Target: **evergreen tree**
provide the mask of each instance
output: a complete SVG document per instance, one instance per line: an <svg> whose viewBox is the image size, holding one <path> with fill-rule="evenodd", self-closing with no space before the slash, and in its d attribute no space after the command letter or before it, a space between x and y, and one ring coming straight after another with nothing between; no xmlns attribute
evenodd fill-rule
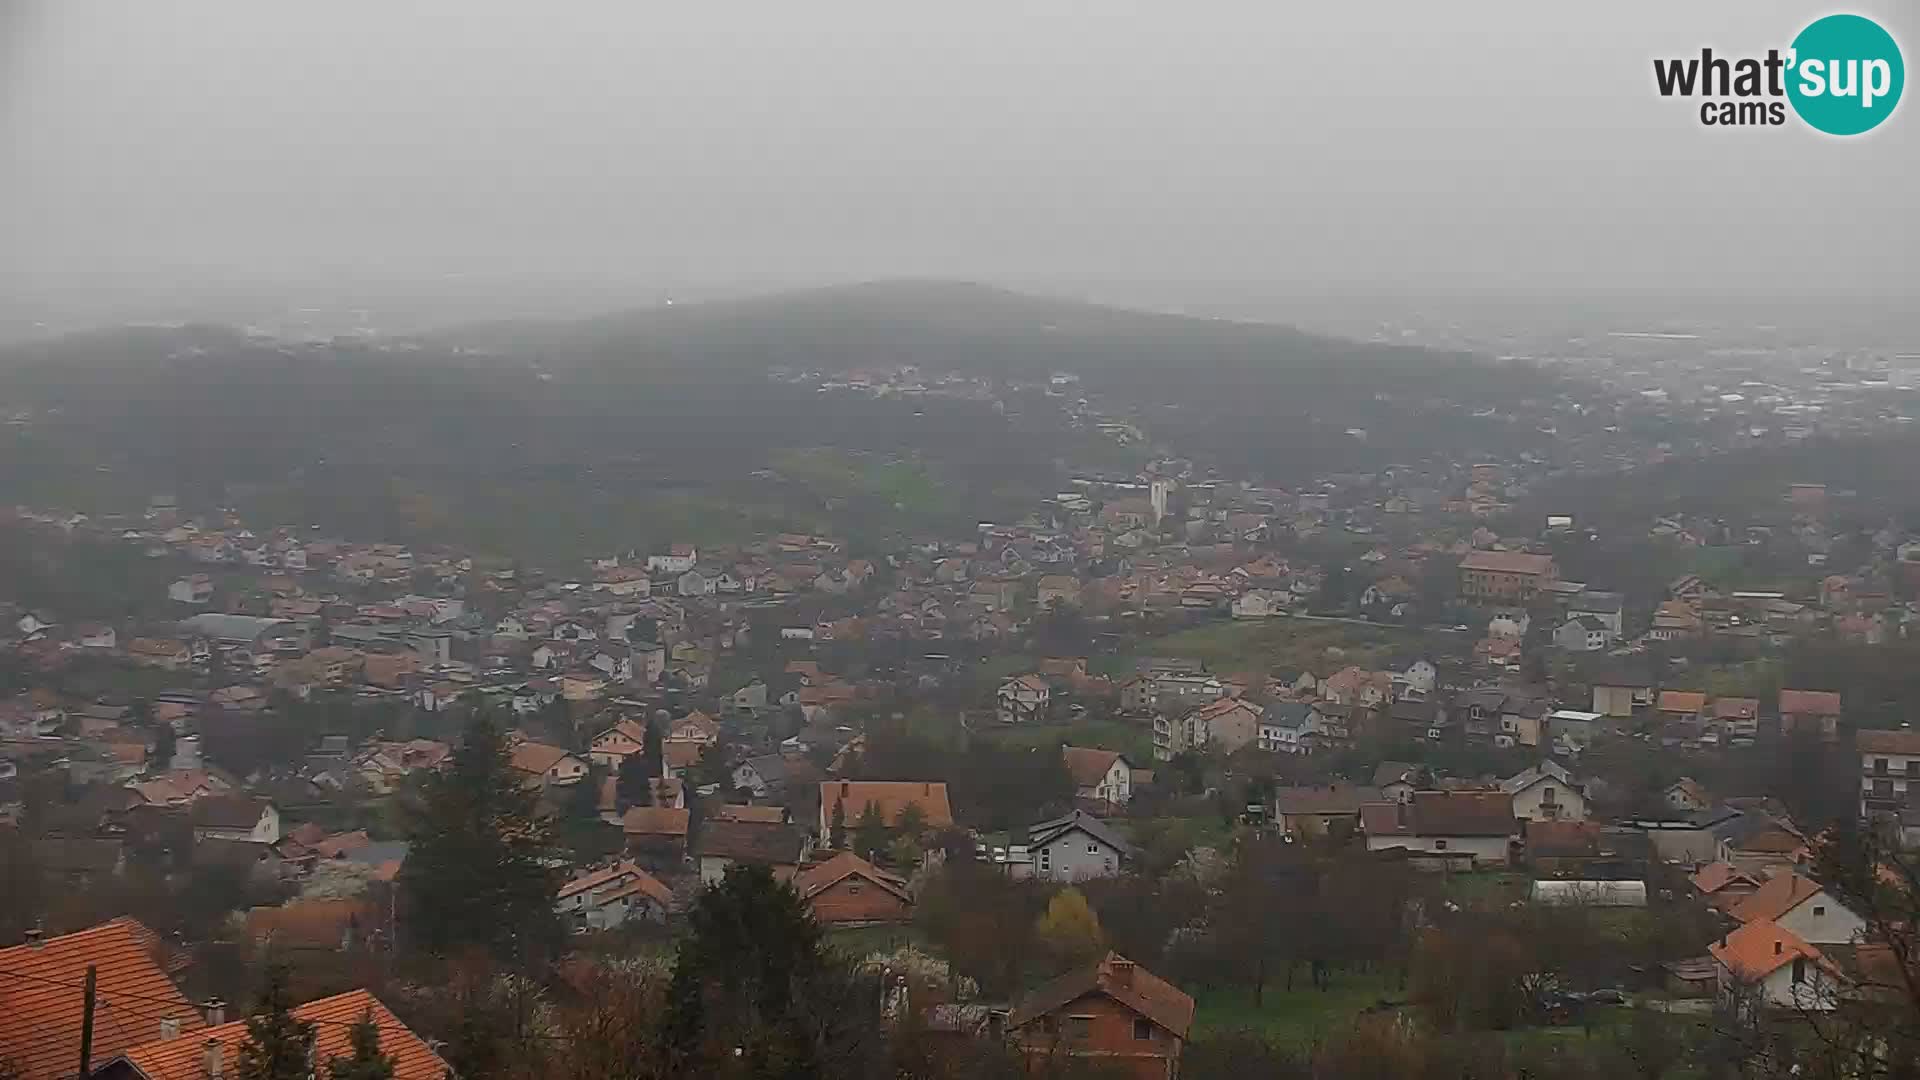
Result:
<svg viewBox="0 0 1920 1080"><path fill-rule="evenodd" d="M864 858L873 858L875 853L887 845L888 832L885 820L877 803L870 800L862 810L854 829L854 843L856 852Z"/></svg>
<svg viewBox="0 0 1920 1080"><path fill-rule="evenodd" d="M664 760L663 741L663 726L657 717L649 720L646 725L641 756L644 765L650 777L659 777L663 775Z"/></svg>
<svg viewBox="0 0 1920 1080"><path fill-rule="evenodd" d="M268 966L266 985L252 1015L246 1022L247 1035L239 1050L237 1073L239 1080L309 1080L315 1035L315 1025L293 1018L286 966L276 963Z"/></svg>
<svg viewBox="0 0 1920 1080"><path fill-rule="evenodd" d="M412 845L398 881L409 918L403 931L414 950L442 958L458 946L481 946L503 961L525 963L560 942L560 927L551 907L557 877L545 862L553 844L536 810L537 793L527 789L511 764L505 740L490 718L483 714L473 719L446 772L428 776L420 806L412 814L409 833Z"/></svg>
<svg viewBox="0 0 1920 1080"><path fill-rule="evenodd" d="M870 1018L879 987L861 981L846 962L826 946L822 932L791 887L775 881L765 867L735 866L717 883L705 889L689 914L687 937L680 942L659 1041L662 1076L823 1078L863 1075L879 1048L880 1037Z"/></svg>
<svg viewBox="0 0 1920 1080"><path fill-rule="evenodd" d="M648 806L652 804L651 779L658 773L649 769L643 753L632 753L621 761L617 783L619 799L627 805Z"/></svg>
<svg viewBox="0 0 1920 1080"><path fill-rule="evenodd" d="M328 1064L329 1080L391 1080L394 1075L394 1061L380 1050L380 1032L369 1007L350 1031L351 1056L347 1057L333 1057Z"/></svg>
<svg viewBox="0 0 1920 1080"><path fill-rule="evenodd" d="M829 846L836 850L845 850L846 840L846 824L845 807L843 801L836 801L831 816L829 835Z"/></svg>

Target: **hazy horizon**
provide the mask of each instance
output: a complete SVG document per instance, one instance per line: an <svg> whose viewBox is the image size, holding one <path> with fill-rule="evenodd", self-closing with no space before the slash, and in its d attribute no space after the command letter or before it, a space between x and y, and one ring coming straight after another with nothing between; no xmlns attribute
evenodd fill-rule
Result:
<svg viewBox="0 0 1920 1080"><path fill-rule="evenodd" d="M1920 287L1920 203L1910 196L1920 125L1909 102L1881 132L1842 142L1795 127L1712 130L1652 88L1650 57L1765 51L1828 8L1814 3L1619 4L1600 10L1506 2L1463 8L1407 3L1308 12L1235 2L1199 12L1156 5L979 4L938 14L869 2L695 10L657 5L341 4L295 9L216 0L167 6L8 0L0 8L0 273L16 304L70 313L109 303L135 310L257 299L305 302L333 290L347 303L402 302L527 313L574 314L659 301L901 276L954 278L1159 307L1261 312L1325 299L1832 301L1843 308L1904 300ZM1913 46L1912 9L1882 2L1857 5Z"/></svg>

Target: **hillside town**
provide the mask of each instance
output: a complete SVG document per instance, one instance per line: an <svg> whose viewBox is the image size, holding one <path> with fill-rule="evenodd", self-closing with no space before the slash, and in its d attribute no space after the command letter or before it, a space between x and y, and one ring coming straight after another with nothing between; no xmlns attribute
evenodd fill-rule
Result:
<svg viewBox="0 0 1920 1080"><path fill-rule="evenodd" d="M71 999L29 991L78 983L154 1005L135 1031L91 1035L91 1060L108 1071L219 1077L234 957L293 950L317 995L291 1017L375 1025L404 1076L446 1072L446 1062L352 975L390 971L422 916L398 903L419 836L408 817L484 725L551 844L551 914L586 955L672 938L704 895L742 867L768 872L828 932L873 935L873 964L914 969L868 1018L882 1028L911 1010L959 1036L1003 1038L1030 1058L1120 1055L1135 1076L1173 1076L1206 1008L1250 977L1207 951L1233 948L1234 914L1203 898L1251 891L1280 912L1307 899L1246 873L1311 857L1330 874L1395 873L1422 948L1512 908L1594 907L1633 929L1633 962L1575 956L1500 1026L1555 1023L1639 999L1669 1009L1833 1010L1877 995L1909 932L1821 876L1836 820L1899 848L1920 846L1920 739L1899 674L1872 665L1920 626L1920 536L1885 521L1857 494L1790 482L1741 518L1665 513L1632 522L1571 505L1526 522L1542 463L1517 460L1336 475L1290 490L1225 478L1165 457L1130 475L1089 472L1020 519L950 536L767 535L618 552L563 566L252 523L161 496L122 515L15 506L0 531L21 556L142 585L113 615L14 599L1 605L0 794L12 877L40 882L14 899L0 971L42 982L1 987L0 1056L28 1080L70 1072L82 1026ZM985 948L949 912L996 889L1046 912ZM1128 901L1188 882L1202 898L1158 932L1103 930ZM1270 926L1277 971L1360 972ZM825 384L843 392L925 392L858 372ZM1055 982L1031 983L1020 942L1054 958ZM119 898L154 884L147 925Z"/></svg>

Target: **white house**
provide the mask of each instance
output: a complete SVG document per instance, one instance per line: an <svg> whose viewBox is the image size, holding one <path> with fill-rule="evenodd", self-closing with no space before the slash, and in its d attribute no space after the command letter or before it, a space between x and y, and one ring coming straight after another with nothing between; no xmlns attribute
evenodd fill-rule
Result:
<svg viewBox="0 0 1920 1080"><path fill-rule="evenodd" d="M1710 944L1709 952L1715 962L1722 999L1733 1005L1763 1005L1800 1012L1823 1012L1832 1010L1847 988L1843 977L1817 947L1768 920L1755 920ZM1745 999L1750 992L1759 1000Z"/></svg>
<svg viewBox="0 0 1920 1080"><path fill-rule="evenodd" d="M1238 619L1260 619L1287 615L1287 595L1263 589L1256 589L1247 591L1231 603L1231 617Z"/></svg>
<svg viewBox="0 0 1920 1080"><path fill-rule="evenodd" d="M1865 920L1842 904L1818 883L1791 871L1784 871L1768 879L1753 893L1731 910L1733 917L1743 923L1768 921L1814 945L1854 945L1862 939L1866 930Z"/></svg>
<svg viewBox="0 0 1920 1080"><path fill-rule="evenodd" d="M610 866L580 874L560 887L556 895L555 911L572 926L591 930L611 929L633 919L663 922L672 904L672 891L633 862L622 860Z"/></svg>
<svg viewBox="0 0 1920 1080"><path fill-rule="evenodd" d="M649 554L645 565L650 572L678 575L693 569L698 560L698 552L692 545L676 544L665 554Z"/></svg>
<svg viewBox="0 0 1920 1080"><path fill-rule="evenodd" d="M521 742L512 749L511 765L525 775L530 783L537 783L541 786L570 786L578 783L586 777L588 770L587 762L559 747L531 742Z"/></svg>
<svg viewBox="0 0 1920 1080"><path fill-rule="evenodd" d="M192 801L190 815L196 839L246 841L263 844L277 844L281 838L281 825L279 812L270 800L243 795L216 794L203 796Z"/></svg>
<svg viewBox="0 0 1920 1080"><path fill-rule="evenodd" d="M1895 813L1901 808L1914 805L1920 798L1920 730L1898 729L1894 730L1860 730L1856 736L1856 749L1860 755L1862 768L1860 810L1863 820L1878 814Z"/></svg>
<svg viewBox="0 0 1920 1080"><path fill-rule="evenodd" d="M1565 768L1550 760L1524 770L1502 782L1500 789L1511 797L1513 818L1524 821L1585 821L1587 810L1583 794Z"/></svg>
<svg viewBox="0 0 1920 1080"><path fill-rule="evenodd" d="M1062 746L1063 759L1075 785L1077 798L1117 806L1125 805L1131 800L1133 766L1124 755L1116 751L1069 746Z"/></svg>
<svg viewBox="0 0 1920 1080"><path fill-rule="evenodd" d="M712 595L718 591L718 576L699 569L688 569L677 576L676 583L676 593L682 597L704 597Z"/></svg>
<svg viewBox="0 0 1920 1080"><path fill-rule="evenodd" d="M997 715L1000 722L1009 724L1035 721L1044 713L1050 698L1050 690L1047 683L1036 675L1029 674L1011 678L1001 684L997 694Z"/></svg>
<svg viewBox="0 0 1920 1080"><path fill-rule="evenodd" d="M1611 644L1613 634L1601 620L1591 615L1580 615L1569 619L1556 628L1553 635L1554 646L1568 652L1587 652L1603 650Z"/></svg>
<svg viewBox="0 0 1920 1080"><path fill-rule="evenodd" d="M168 589L168 597L175 602L197 605L204 605L211 601L214 590L213 582L209 576L204 574L196 574L172 582Z"/></svg>
<svg viewBox="0 0 1920 1080"><path fill-rule="evenodd" d="M1369 851L1404 849L1416 853L1457 858L1475 867L1508 865L1512 841L1519 830L1507 795L1499 792L1440 792L1416 791L1409 803L1385 802L1364 804L1360 811L1361 828Z"/></svg>

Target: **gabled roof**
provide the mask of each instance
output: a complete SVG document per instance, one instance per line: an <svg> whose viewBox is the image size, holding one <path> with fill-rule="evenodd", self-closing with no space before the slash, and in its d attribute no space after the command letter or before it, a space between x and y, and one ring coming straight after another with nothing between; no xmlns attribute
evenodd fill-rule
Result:
<svg viewBox="0 0 1920 1080"><path fill-rule="evenodd" d="M1758 886L1758 880L1727 862L1714 862L1703 866L1690 877L1690 882L1704 895L1712 895L1732 885L1743 884Z"/></svg>
<svg viewBox="0 0 1920 1080"><path fill-rule="evenodd" d="M1818 883L1793 872L1784 872L1769 879L1730 912L1740 922L1749 922L1757 920L1776 921L1822 890Z"/></svg>
<svg viewBox="0 0 1920 1080"><path fill-rule="evenodd" d="M1475 550L1468 553L1459 563L1459 569L1500 573L1536 575L1547 573L1553 566L1553 556L1518 552L1482 550Z"/></svg>
<svg viewBox="0 0 1920 1080"><path fill-rule="evenodd" d="M773 865L791 865L799 862L804 839L801 829L783 822L765 822L724 819L710 819L704 822L694 847L697 856L729 859L733 861Z"/></svg>
<svg viewBox="0 0 1920 1080"><path fill-rule="evenodd" d="M380 1031L380 1051L393 1059L393 1080L441 1080L450 1073L447 1063L366 990L362 989L310 1002L292 1010L292 1016L315 1025L315 1061L321 1063L351 1055L350 1039L352 1026L369 1012ZM204 1080L204 1057L208 1040L218 1040L222 1045L226 1070L237 1072L238 1052L248 1037L246 1022L242 1020L176 1038L139 1045L121 1055L150 1080Z"/></svg>
<svg viewBox="0 0 1920 1080"><path fill-rule="evenodd" d="M844 852L826 861L807 868L795 876L791 884L804 901L849 877L856 876L875 884L910 904L912 897L902 879L884 872L852 852Z"/></svg>
<svg viewBox="0 0 1920 1080"><path fill-rule="evenodd" d="M868 803L876 804L883 819L890 826L895 825L907 805L918 805L924 814L926 827L943 828L954 824L946 784L942 782L892 781L855 781L835 780L819 782L823 820L831 820L835 806L844 803L843 813L849 829L857 822Z"/></svg>
<svg viewBox="0 0 1920 1080"><path fill-rule="evenodd" d="M1281 815L1338 814L1358 814L1364 804L1379 802L1383 797L1379 788L1370 786L1357 786L1343 783L1321 786L1278 787L1274 793L1276 812Z"/></svg>
<svg viewBox="0 0 1920 1080"><path fill-rule="evenodd" d="M1502 792L1414 792L1410 817L1416 834L1428 836L1509 836L1518 831L1510 796Z"/></svg>
<svg viewBox="0 0 1920 1080"><path fill-rule="evenodd" d="M158 938L138 921L122 917L82 931L49 939L38 946L24 944L0 951L0 1037L0 1056L19 1069L23 1080L54 1080L71 1076L77 1066L83 1021L83 987L88 966L96 967L97 1004L92 1051L94 1061L102 1063L158 1034L160 1019L178 1019L182 1032L196 1032L205 1026L198 1011L178 989L152 955Z"/></svg>
<svg viewBox="0 0 1920 1080"><path fill-rule="evenodd" d="M1707 704L1707 694L1699 692L1664 690L1659 694L1657 711L1692 714L1701 712Z"/></svg>
<svg viewBox="0 0 1920 1080"><path fill-rule="evenodd" d="M1781 689L1778 701L1780 713L1827 715L1839 715L1842 710L1841 696L1838 692L1789 689Z"/></svg>
<svg viewBox="0 0 1920 1080"><path fill-rule="evenodd" d="M1076 787L1095 787L1104 780L1116 761L1124 760L1124 755L1116 751L1063 745L1062 752L1065 765Z"/></svg>
<svg viewBox="0 0 1920 1080"><path fill-rule="evenodd" d="M216 794L201 797L193 802L190 813L193 824L200 827L232 829L252 829L260 820L271 803L268 799L234 794Z"/></svg>
<svg viewBox="0 0 1920 1080"><path fill-rule="evenodd" d="M516 769L534 776L543 775L569 755L564 748L540 743L523 742L512 748L511 765Z"/></svg>
<svg viewBox="0 0 1920 1080"><path fill-rule="evenodd" d="M1836 976L1838 971L1819 950L1798 936L1767 919L1756 919L1709 946L1709 954L1736 976L1746 979L1762 979L1798 958L1808 959Z"/></svg>
<svg viewBox="0 0 1920 1080"><path fill-rule="evenodd" d="M689 810L653 806L628 808L623 818L623 833L627 836L661 836L685 838L688 832Z"/></svg>
<svg viewBox="0 0 1920 1080"><path fill-rule="evenodd" d="M1861 730L1856 733L1856 747L1860 752L1920 756L1920 730Z"/></svg>
<svg viewBox="0 0 1920 1080"><path fill-rule="evenodd" d="M562 885L556 894L556 899L563 900L584 892L591 894L597 902L606 902L638 893L648 896L665 906L671 903L672 895L669 889L636 864L627 860L621 860L610 866L573 879Z"/></svg>
<svg viewBox="0 0 1920 1080"><path fill-rule="evenodd" d="M1411 763L1392 761L1382 761L1376 766L1373 776L1373 786L1377 788L1397 783L1416 784L1424 767Z"/></svg>
<svg viewBox="0 0 1920 1080"><path fill-rule="evenodd" d="M1133 848L1116 832L1099 819L1077 809L1066 816L1037 823L1028 828L1028 847L1042 846L1069 832L1076 831L1082 832L1125 856L1132 856Z"/></svg>
<svg viewBox="0 0 1920 1080"><path fill-rule="evenodd" d="M1110 998L1176 1036L1184 1039L1191 1027L1194 1013L1194 1000L1176 987L1110 951L1100 962L1042 985L1024 998L1008 1017L1008 1028L1018 1028L1089 995L1100 994Z"/></svg>

